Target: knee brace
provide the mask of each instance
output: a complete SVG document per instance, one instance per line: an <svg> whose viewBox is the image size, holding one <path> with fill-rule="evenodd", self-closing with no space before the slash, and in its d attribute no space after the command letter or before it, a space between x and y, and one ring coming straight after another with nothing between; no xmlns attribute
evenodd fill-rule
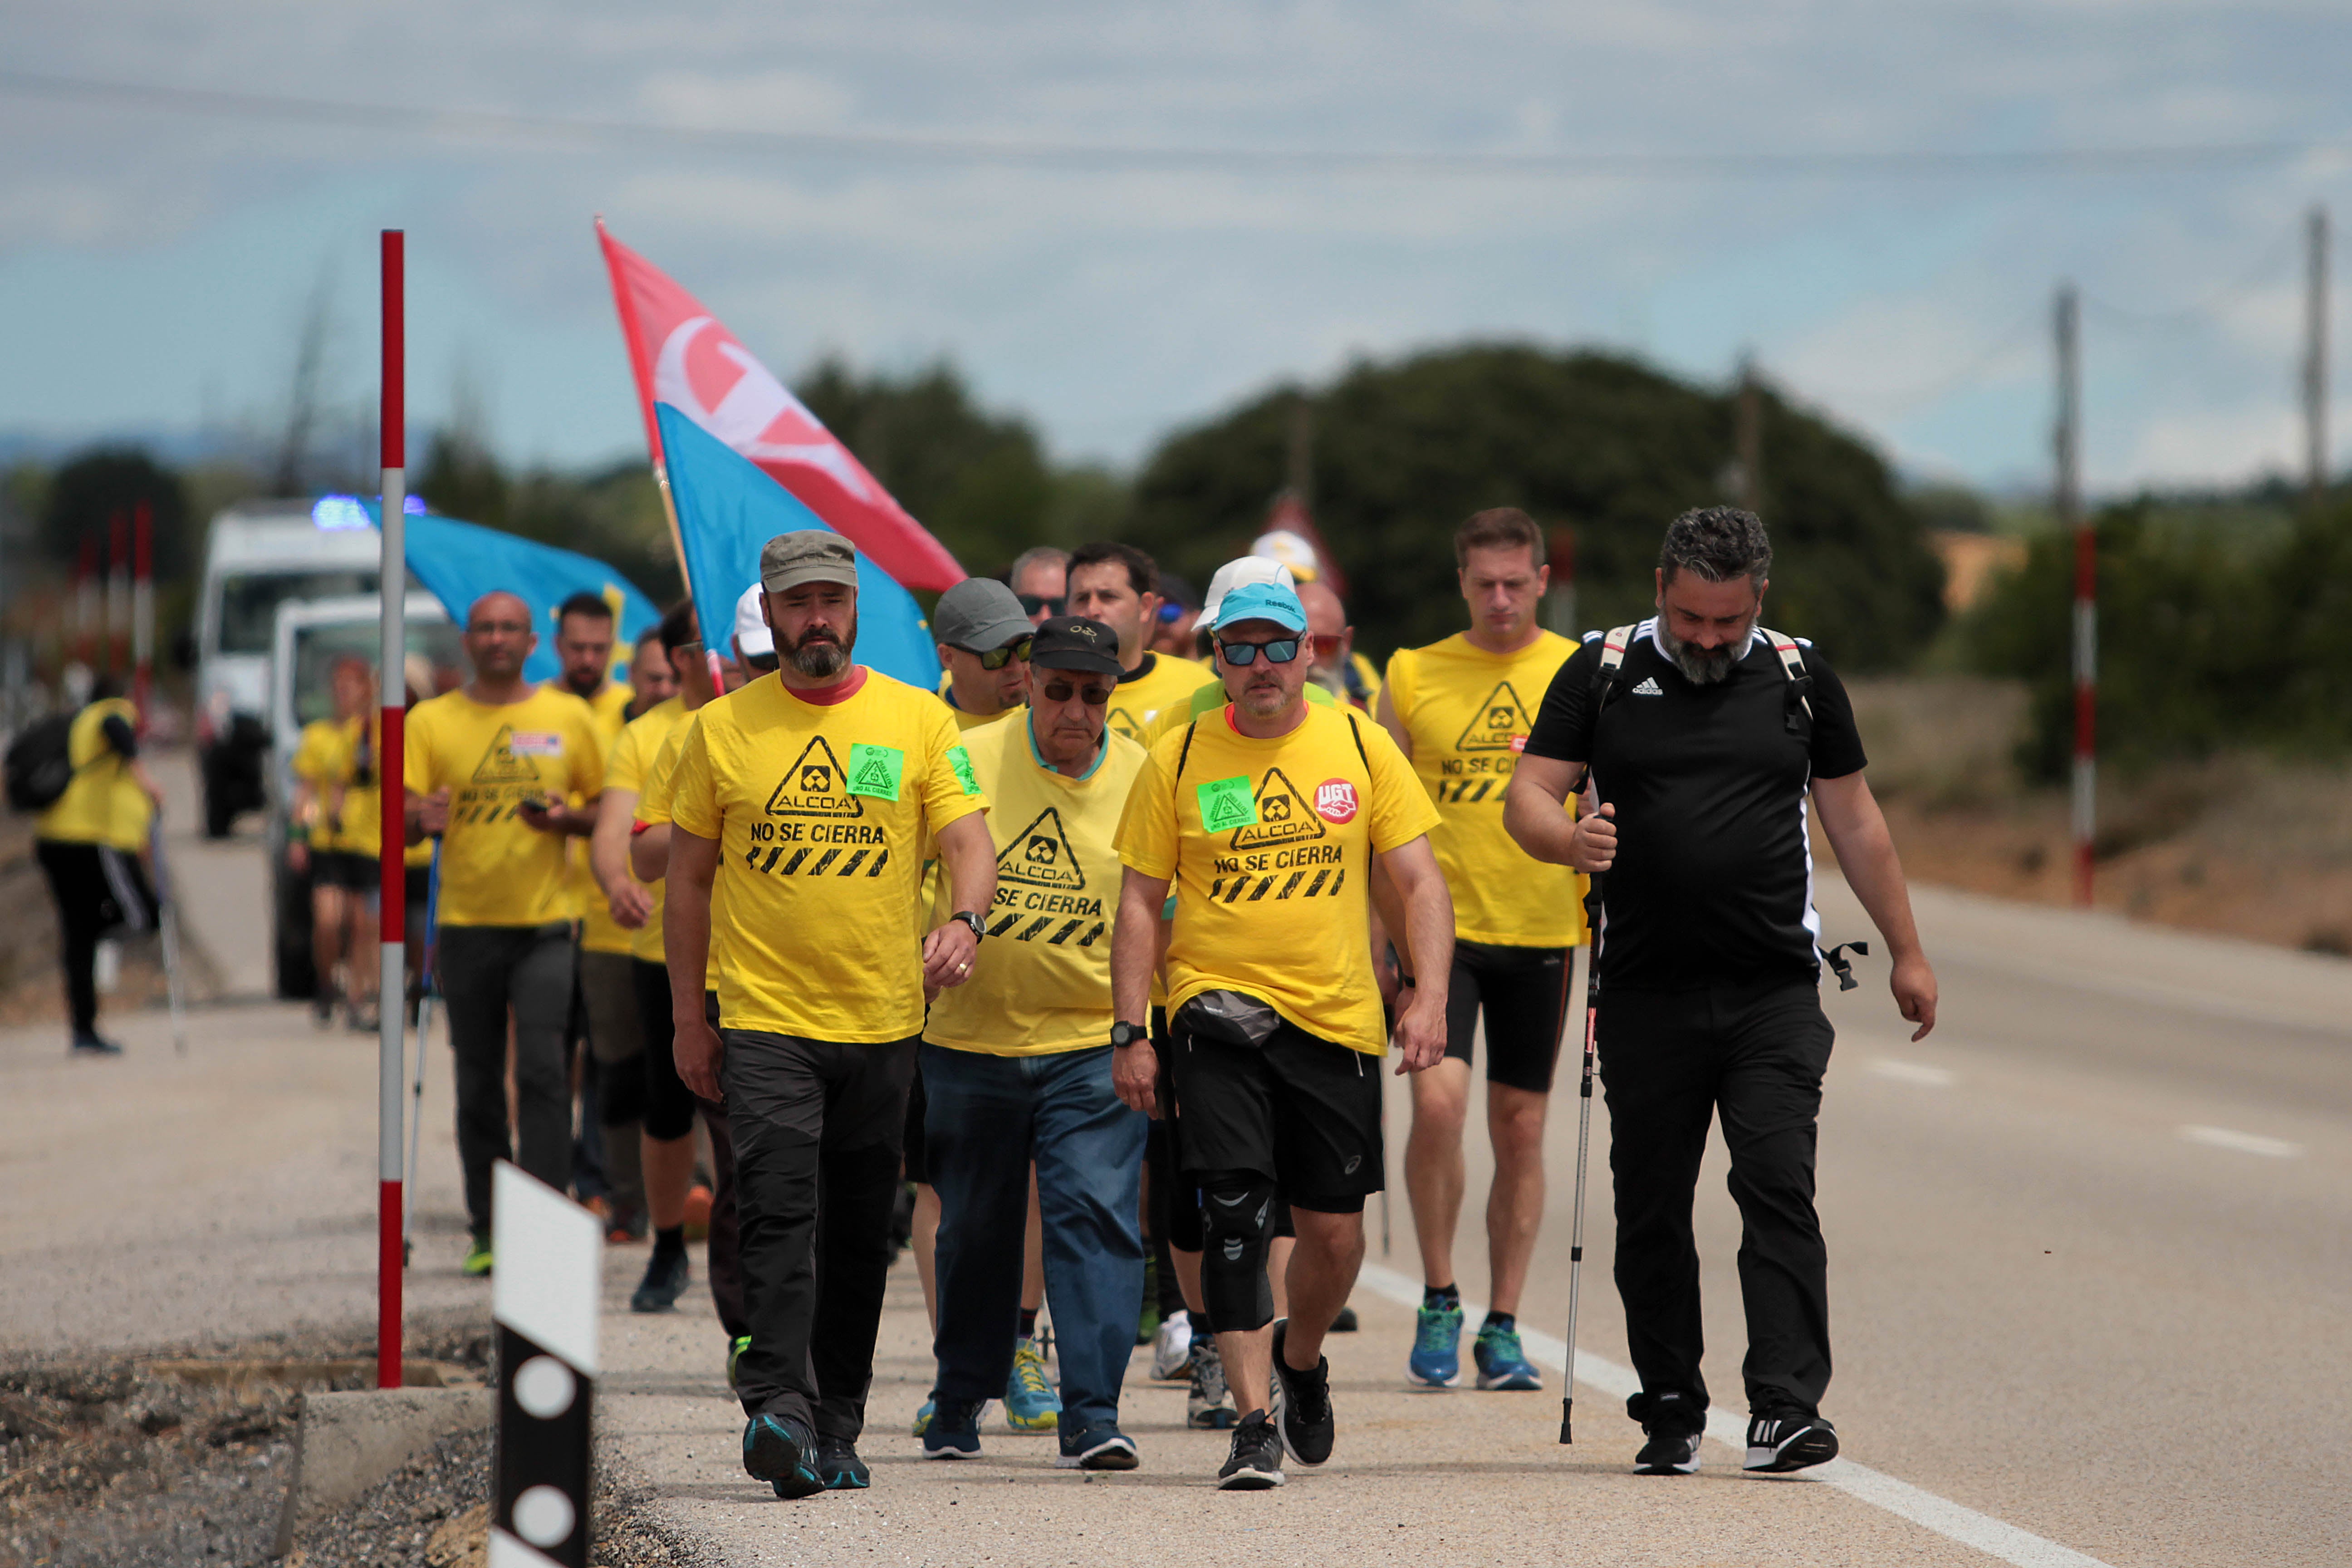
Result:
<svg viewBox="0 0 2352 1568"><path fill-rule="evenodd" d="M1211 1173L1203 1179L1202 1204L1202 1289L1211 1323L1217 1331L1247 1331L1265 1327L1273 1320L1273 1299L1266 1270L1271 1240L1275 1233L1276 1188L1272 1179L1254 1172L1231 1171Z"/></svg>

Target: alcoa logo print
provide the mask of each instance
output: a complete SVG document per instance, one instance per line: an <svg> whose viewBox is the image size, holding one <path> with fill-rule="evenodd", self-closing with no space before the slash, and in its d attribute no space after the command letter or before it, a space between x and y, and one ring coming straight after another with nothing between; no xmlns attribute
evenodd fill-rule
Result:
<svg viewBox="0 0 2352 1568"><path fill-rule="evenodd" d="M1314 807L1318 816L1336 825L1346 825L1356 816L1359 808L1358 797L1352 782L1334 777L1318 785L1315 795Z"/></svg>

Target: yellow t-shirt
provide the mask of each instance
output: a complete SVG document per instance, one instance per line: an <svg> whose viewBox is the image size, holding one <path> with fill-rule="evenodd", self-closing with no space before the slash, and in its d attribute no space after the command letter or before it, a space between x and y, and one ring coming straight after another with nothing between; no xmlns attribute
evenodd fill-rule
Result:
<svg viewBox="0 0 2352 1568"><path fill-rule="evenodd" d="M1086 776L1073 780L1041 762L1025 711L965 734L974 773L992 805L988 823L996 850L997 883L988 931L974 974L965 984L943 990L931 1005L923 1037L940 1047L1002 1056L1044 1055L1108 1045L1112 1012L1108 940L1121 881L1113 839L1130 786L1147 756L1140 746L1111 731ZM933 925L953 911L934 902Z"/></svg>
<svg viewBox="0 0 2352 1568"><path fill-rule="evenodd" d="M646 771L634 820L650 826L670 825L670 786L684 743L695 728L698 713L683 710L678 721L662 740ZM638 932L632 945L632 955L653 963L667 964L667 954L660 920L649 920L647 927ZM723 931L724 876L714 881L707 975L718 972ZM662 907L666 907L666 879L651 885Z"/></svg>
<svg viewBox="0 0 2352 1568"><path fill-rule="evenodd" d="M688 718L681 699L675 696L661 702L625 726L608 752L604 788L607 791L625 790L640 797L640 814L650 772L667 737ZM655 963L663 962L661 926L664 883L658 880L646 885L652 900L645 926L634 931L622 931L623 951ZM600 887L589 895L604 903Z"/></svg>
<svg viewBox="0 0 2352 1568"><path fill-rule="evenodd" d="M1108 722L1111 730L1142 744L1154 721L1164 710L1181 707L1201 683L1200 668L1192 662L1155 653L1147 653L1139 670L1121 676L1108 705Z"/></svg>
<svg viewBox="0 0 2352 1568"><path fill-rule="evenodd" d="M1363 714L1310 704L1298 728L1275 740L1245 737L1223 712L1193 725L1188 754L1181 731L1163 738L1154 748L1130 795L1115 842L1122 862L1149 877L1171 879L1178 892L1166 963L1171 1016L1205 990L1233 989L1258 997L1306 1032L1374 1056L1386 1051L1381 1001L1370 957L1368 884L1370 854L1392 850L1432 831L1440 819L1391 737Z"/></svg>
<svg viewBox="0 0 2352 1568"><path fill-rule="evenodd" d="M100 844L128 852L146 847L154 805L131 773L128 761L111 748L103 732L104 721L111 715L136 728L138 711L128 700L114 698L91 702L74 717L68 728L68 761L76 770L66 790L36 821L36 838L56 842Z"/></svg>
<svg viewBox="0 0 2352 1568"><path fill-rule="evenodd" d="M1505 946L1562 947L1584 942L1583 879L1568 868L1536 861L1520 849L1503 827L1503 798L1550 680L1578 645L1547 630L1524 649L1499 655L1481 650L1459 634L1419 649L1401 649L1392 656L1386 677L1390 702L1412 740L1411 763L1442 817L1431 839L1454 899L1457 938Z"/></svg>
<svg viewBox="0 0 2352 1568"><path fill-rule="evenodd" d="M367 736L373 754L377 721L373 716L348 720L320 720L305 726L289 766L292 773L312 785L314 814L308 835L312 849L357 854L374 860L381 856L380 776L371 760L365 783L358 781L360 737Z"/></svg>
<svg viewBox="0 0 2352 1568"><path fill-rule="evenodd" d="M423 795L446 786L452 792L441 857L439 919L453 926L533 927L578 918L577 896L567 855L569 839L526 826L517 813L525 799L590 797L602 789L603 748L590 709L577 697L543 685L517 704L480 704L461 689L419 702L406 716L404 779L408 791Z"/></svg>
<svg viewBox="0 0 2352 1568"><path fill-rule="evenodd" d="M612 920L607 900L593 872L588 838L577 837L568 840L576 895L582 912L581 947L585 951L617 954L629 952L634 933L621 928ZM593 698L587 699L603 752L608 757L627 723L625 711L634 694L630 687L611 680ZM573 805L583 805L602 788L601 782L594 792L572 797Z"/></svg>
<svg viewBox="0 0 2352 1568"><path fill-rule="evenodd" d="M675 829L719 841L728 934L717 987L726 1026L844 1043L887 1042L917 1036L925 1012L915 916L925 837L987 805L954 724L935 696L868 668L857 691L829 706L807 702L768 675L700 709L670 781L669 812Z"/></svg>

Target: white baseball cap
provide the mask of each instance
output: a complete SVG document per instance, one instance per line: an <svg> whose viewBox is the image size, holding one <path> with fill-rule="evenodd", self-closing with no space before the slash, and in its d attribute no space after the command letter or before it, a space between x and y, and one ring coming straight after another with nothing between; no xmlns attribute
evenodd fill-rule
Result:
<svg viewBox="0 0 2352 1568"><path fill-rule="evenodd" d="M1268 556L1252 555L1232 560L1218 568L1210 582L1197 625L1213 626L1222 600L1234 589L1247 584L1276 584L1294 590L1297 584L1288 565Z"/></svg>
<svg viewBox="0 0 2352 1568"><path fill-rule="evenodd" d="M772 636L763 617L761 601L762 589L760 584L754 583L739 597L735 611L733 637L741 655L762 657L773 655L775 651Z"/></svg>

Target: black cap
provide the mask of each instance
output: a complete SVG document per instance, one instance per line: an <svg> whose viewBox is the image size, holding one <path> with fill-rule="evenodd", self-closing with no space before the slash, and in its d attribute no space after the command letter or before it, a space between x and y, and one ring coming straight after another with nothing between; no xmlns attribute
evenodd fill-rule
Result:
<svg viewBox="0 0 2352 1568"><path fill-rule="evenodd" d="M1117 679L1123 672L1116 633L1098 621L1063 615L1046 619L1034 632L1030 658L1032 666L1103 675Z"/></svg>

